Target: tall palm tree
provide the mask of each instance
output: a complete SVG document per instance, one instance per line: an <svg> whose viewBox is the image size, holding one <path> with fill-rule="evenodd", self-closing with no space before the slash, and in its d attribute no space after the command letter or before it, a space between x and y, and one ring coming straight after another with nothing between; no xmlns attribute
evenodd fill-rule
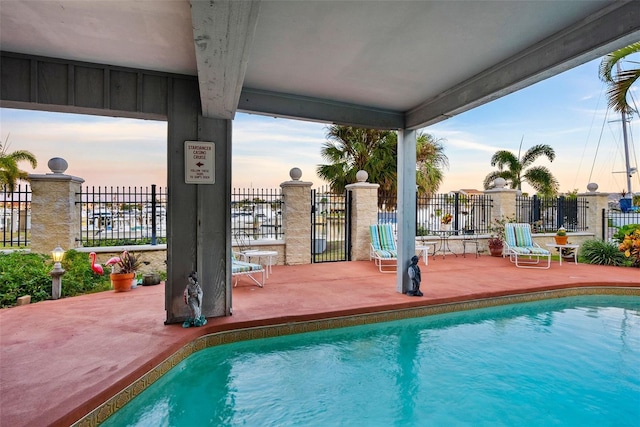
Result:
<svg viewBox="0 0 640 427"><path fill-rule="evenodd" d="M637 42L615 51L605 56L600 63L599 72L600 77L608 86L607 96L609 100L609 107L618 112L630 113L635 110L628 103L627 98L631 85L637 81L640 76L640 68L633 68L628 70L614 69L623 60L630 55L636 53L640 53L640 42Z"/></svg>
<svg viewBox="0 0 640 427"><path fill-rule="evenodd" d="M0 184L5 185L8 191L12 193L15 189L16 183L19 179L25 179L28 177L28 173L19 169L18 164L20 162L25 161L29 162L34 170L37 166L37 161L35 155L28 151L24 150L20 150L12 152L8 152L8 135L5 140L4 144L0 143Z"/></svg>
<svg viewBox="0 0 640 427"><path fill-rule="evenodd" d="M317 174L330 183L332 191L339 193L343 192L347 184L356 182L356 174L360 169L368 172L370 182L374 182L380 184L380 192L397 194L397 132L367 129L336 125L328 127L327 135L328 141L324 143L320 154L328 163L317 166ZM417 137L417 152L416 179L420 193L435 193L443 179L442 168L449 165L441 140L435 139L431 134L419 133Z"/></svg>
<svg viewBox="0 0 640 427"><path fill-rule="evenodd" d="M328 127L326 136L328 140L322 146L321 157L329 163L318 165L317 170L318 175L328 182L333 192L340 193L345 192L345 186L356 181L356 174L360 169L368 172L370 181L379 183L393 181L395 171L388 170L385 166L389 159L393 158L396 144L392 136L395 132L380 130L368 129L337 125L332 125Z"/></svg>
<svg viewBox="0 0 640 427"><path fill-rule="evenodd" d="M520 156L522 144L521 140L518 156L510 151L504 150L497 151L491 158L491 166L497 166L499 170L489 173L484 180L484 188L487 189L491 188L494 180L499 177L505 179L511 188L521 190L522 183L526 182L543 195L550 196L557 194L559 185L558 181L546 167L542 166L530 166L541 156L545 156L552 162L555 158L555 152L551 146L543 144L536 145L527 150L522 156Z"/></svg>
<svg viewBox="0 0 640 427"><path fill-rule="evenodd" d="M433 135L426 133L419 133L417 137L417 165L418 171L416 179L418 187L418 193L421 195L425 194L432 195L436 193L444 179L444 169L449 167L448 157L444 153L443 139L436 139Z"/></svg>

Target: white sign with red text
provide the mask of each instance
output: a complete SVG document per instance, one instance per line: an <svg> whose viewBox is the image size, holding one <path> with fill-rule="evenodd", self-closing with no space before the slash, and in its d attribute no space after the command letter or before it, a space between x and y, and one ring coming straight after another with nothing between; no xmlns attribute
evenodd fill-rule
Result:
<svg viewBox="0 0 640 427"><path fill-rule="evenodd" d="M185 183L190 184L215 184L215 146L213 142L191 141L185 141Z"/></svg>

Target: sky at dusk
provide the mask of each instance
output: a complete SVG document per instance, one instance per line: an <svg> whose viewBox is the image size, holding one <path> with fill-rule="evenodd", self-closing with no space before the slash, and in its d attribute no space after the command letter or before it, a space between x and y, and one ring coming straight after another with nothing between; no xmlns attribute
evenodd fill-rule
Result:
<svg viewBox="0 0 640 427"><path fill-rule="evenodd" d="M534 164L548 167L560 182L560 192L567 192L576 189L584 193L589 182L596 182L602 192L620 192L626 185L625 166L620 116L607 110L604 84L598 78L597 70L600 61L596 60L422 130L442 139L450 165L439 192L467 189L482 189L483 178L491 171L490 158L498 150L512 150L516 155L522 140L522 152L536 144L548 144L556 151L556 160L551 163L542 157ZM21 168L31 173L48 173L47 162L51 157L62 157L70 163L66 174L82 177L89 186L135 186L166 185L166 140L167 126L165 122L10 109L0 109L0 140L9 144L9 151L28 150L35 154L39 163L35 171L25 162ZM296 166L303 170L302 180L312 182L317 188L324 184L314 171L323 162L320 153L327 129L325 124L238 113L233 121L232 186L236 188L278 188L280 183L289 179L289 170ZM639 120L635 114L628 125L629 147L632 167L637 167ZM640 192L640 174L635 174L632 179L633 192ZM640 85L636 84L633 93L637 100ZM533 191L526 184L522 191Z"/></svg>

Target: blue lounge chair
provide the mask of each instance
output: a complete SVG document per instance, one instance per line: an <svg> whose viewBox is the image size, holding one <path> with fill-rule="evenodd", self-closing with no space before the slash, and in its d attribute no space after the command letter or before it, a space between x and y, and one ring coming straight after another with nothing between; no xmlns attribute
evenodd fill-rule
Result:
<svg viewBox="0 0 640 427"><path fill-rule="evenodd" d="M529 268L541 268L548 269L550 266L551 255L549 251L542 248L533 241L530 225L525 223L507 223L505 226L505 255L508 255L511 262L515 263L516 267ZM543 257L548 262L540 264Z"/></svg>
<svg viewBox="0 0 640 427"><path fill-rule="evenodd" d="M251 279L258 287L263 287L265 282L265 270L262 265L239 260L236 256L236 254L232 252L232 275L235 279L234 287L236 286L238 281L238 277L244 275ZM261 275L261 280L259 280L253 275ZM240 257L244 254L238 254Z"/></svg>
<svg viewBox="0 0 640 427"><path fill-rule="evenodd" d="M385 273L395 272L397 269L397 247L393 230L390 224L370 225L370 235L371 239L370 252L370 260L373 259L380 272Z"/></svg>

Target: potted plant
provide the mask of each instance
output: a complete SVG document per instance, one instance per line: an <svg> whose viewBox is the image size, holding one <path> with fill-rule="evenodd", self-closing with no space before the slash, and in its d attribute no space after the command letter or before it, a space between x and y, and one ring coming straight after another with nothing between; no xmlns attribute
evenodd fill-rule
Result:
<svg viewBox="0 0 640 427"><path fill-rule="evenodd" d="M561 245L566 245L567 243L568 238L566 230L564 227L560 227L557 231L555 236L555 240L556 244Z"/></svg>
<svg viewBox="0 0 640 427"><path fill-rule="evenodd" d="M497 257L501 257L503 250L505 238L505 223L515 222L515 218L508 216L502 216L499 218L494 219L490 228L491 236L488 240L488 245L491 255Z"/></svg>
<svg viewBox="0 0 640 427"><path fill-rule="evenodd" d="M623 189L621 192L621 197L619 200L619 205L622 212L627 212L631 210L632 204L632 200L633 199L625 197L627 196L627 192Z"/></svg>
<svg viewBox="0 0 640 427"><path fill-rule="evenodd" d="M497 257L501 257L502 255L504 245L503 241L500 237L496 236L491 236L488 240L488 245L491 256Z"/></svg>
<svg viewBox="0 0 640 427"><path fill-rule="evenodd" d="M138 256L125 250L119 257L113 257L106 262L106 265L111 267L112 270L110 276L111 281L115 292L122 292L131 290L133 281L135 280L136 270L140 267L141 262Z"/></svg>
<svg viewBox="0 0 640 427"><path fill-rule="evenodd" d="M451 223L453 218L451 214L452 213L445 213L441 219L442 228L443 230L447 230L451 228Z"/></svg>

